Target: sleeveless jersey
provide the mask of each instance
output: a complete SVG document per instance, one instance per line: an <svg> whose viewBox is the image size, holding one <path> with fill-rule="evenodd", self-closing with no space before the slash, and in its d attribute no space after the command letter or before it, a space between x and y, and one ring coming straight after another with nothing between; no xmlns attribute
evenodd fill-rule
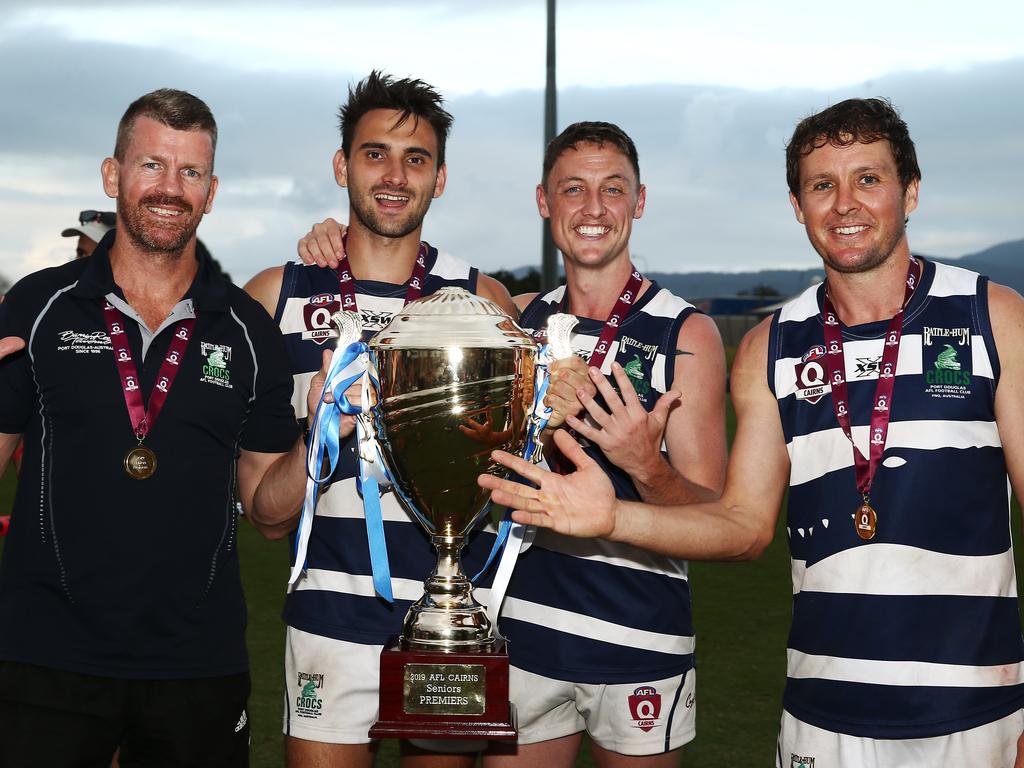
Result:
<svg viewBox="0 0 1024 768"><path fill-rule="evenodd" d="M887 440L871 491L871 503L878 513L877 534L863 542L854 531L853 513L862 501L856 487L852 447L837 422L830 387L820 372L826 368L820 286L812 287L779 310L772 320L767 379L777 399L791 463L787 529L792 560L793 607L784 708L798 719L828 730L867 738L906 739L945 735L999 719L1024 705L1023 655L1010 527L1006 467L995 420L994 398L999 368L988 312L987 279L965 270L925 261L921 282L906 308L896 371L881 365L888 321L842 328L852 436L867 457L871 410L892 408ZM896 378L891 403L874 399L879 376Z"/></svg>
<svg viewBox="0 0 1024 768"><path fill-rule="evenodd" d="M540 528L532 546L521 554L511 580L501 615L501 630L509 640L511 662L519 668L553 678L584 683L628 683L665 678L685 672L693 666L693 637L686 563L631 546L599 539L571 538ZM651 411L659 396L672 387L677 337L683 322L695 310L693 306L653 283L630 309L601 367L609 379L613 360L623 366L645 408ZM549 315L559 311L565 287L535 298L522 313L521 325L536 332L544 328ZM640 496L628 475L611 463L596 446L579 438L586 452L602 465L621 499L637 500ZM573 350L584 359L590 358L604 322L581 317L572 337Z"/></svg>
<svg viewBox="0 0 1024 768"><path fill-rule="evenodd" d="M342 443L339 464L329 486L321 492L310 535L306 571L291 589L285 601L284 618L288 625L306 632L357 643L384 644L401 630L402 621L411 603L423 595L423 583L436 565L436 554L425 531L403 508L392 491L382 495L381 503L395 602L389 604L374 593L362 500L356 488L357 462L355 431ZM288 262L285 266L276 318L284 337L294 377L293 404L298 418L305 416L308 382L321 367L323 348L336 344L337 330L330 323L330 315L340 308L338 273L331 269ZM355 293L366 341L387 324L393 315L403 309L407 285L355 280ZM479 271L460 260L428 246L423 296L429 295L448 285L476 292ZM480 569L495 538L491 532L473 533L462 553L463 569L470 577ZM487 590L476 590L477 599L486 603Z"/></svg>

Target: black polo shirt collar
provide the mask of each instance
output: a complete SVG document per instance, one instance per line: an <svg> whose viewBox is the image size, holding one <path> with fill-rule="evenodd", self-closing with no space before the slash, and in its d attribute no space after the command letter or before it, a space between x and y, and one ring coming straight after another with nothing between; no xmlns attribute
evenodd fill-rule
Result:
<svg viewBox="0 0 1024 768"><path fill-rule="evenodd" d="M109 252L115 240L117 230L113 229L105 235L91 255L85 259L86 263L75 286L68 293L83 298L99 299L111 294L123 298L123 293L115 284L109 259ZM192 300L196 311L213 311L228 312L230 308L228 289L228 282L215 270L209 257L197 255L199 267L191 285L183 298Z"/></svg>

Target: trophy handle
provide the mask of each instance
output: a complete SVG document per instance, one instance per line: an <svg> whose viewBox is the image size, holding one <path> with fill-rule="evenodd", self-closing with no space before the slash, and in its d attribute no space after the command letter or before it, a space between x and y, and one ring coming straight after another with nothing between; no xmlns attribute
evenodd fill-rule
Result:
<svg viewBox="0 0 1024 768"><path fill-rule="evenodd" d="M549 345L549 355L554 360L567 358L574 354L571 344L571 332L579 322L577 316L566 313L555 313L548 318L547 329L547 337Z"/></svg>
<svg viewBox="0 0 1024 768"><path fill-rule="evenodd" d="M344 311L337 311L332 314L331 319L338 329L339 333L336 349L343 350L353 343L360 340L362 332L362 319L359 313L346 310Z"/></svg>
<svg viewBox="0 0 1024 768"><path fill-rule="evenodd" d="M574 354L571 343L571 335L572 331L578 323L578 318L574 315L566 313L556 313L549 316L547 325L548 356L551 361L568 358ZM542 419L537 413L537 406L531 416L532 425L530 431L533 444L530 458L534 464L539 464L543 456L543 446L541 438L546 421L546 416ZM538 367L538 375L547 375L547 367Z"/></svg>

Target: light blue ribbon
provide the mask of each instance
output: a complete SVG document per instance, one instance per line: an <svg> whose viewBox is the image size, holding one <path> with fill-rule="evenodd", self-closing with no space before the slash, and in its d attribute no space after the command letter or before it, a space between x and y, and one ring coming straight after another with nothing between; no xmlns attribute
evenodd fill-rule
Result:
<svg viewBox="0 0 1024 768"><path fill-rule="evenodd" d="M314 415L307 452L307 474L306 491L296 539L294 558L289 584L293 584L305 569L309 537L321 488L333 476L339 459L341 446L339 413L358 416L364 412L363 408L352 403L344 393L358 380L363 379L363 401L367 402L368 386L377 384L369 369L368 346L362 342L353 342L340 354L335 354L328 371L327 381ZM356 435L359 452L359 474L357 478L357 488L363 497L368 542L375 590L388 602L394 602L380 502L381 490L390 487L391 480L372 434L367 434L362 419L357 418ZM329 391L333 396L333 403L327 403L325 396Z"/></svg>

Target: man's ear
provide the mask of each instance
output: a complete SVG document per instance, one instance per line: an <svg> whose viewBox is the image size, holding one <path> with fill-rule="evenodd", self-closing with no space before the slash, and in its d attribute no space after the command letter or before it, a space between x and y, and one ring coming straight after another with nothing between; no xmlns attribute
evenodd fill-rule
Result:
<svg viewBox="0 0 1024 768"><path fill-rule="evenodd" d="M334 156L333 164L336 182L341 188L347 188L348 184L347 177L347 161L343 149L338 149Z"/></svg>
<svg viewBox="0 0 1024 768"><path fill-rule="evenodd" d="M446 185L447 172L446 164L439 167L435 182L435 186L433 194L433 198L437 198L440 197L444 190Z"/></svg>
<svg viewBox="0 0 1024 768"><path fill-rule="evenodd" d="M116 199L119 193L119 174L120 166L118 161L115 158L109 157L104 159L101 165L101 176L104 192L109 198Z"/></svg>
<svg viewBox="0 0 1024 768"><path fill-rule="evenodd" d="M538 184L536 188L536 200L539 213L543 218L550 218L550 213L546 198L546 193L543 184Z"/></svg>
<svg viewBox="0 0 1024 768"><path fill-rule="evenodd" d="M789 194L789 199L794 211L796 218L800 224L805 224L805 222L799 200L791 191Z"/></svg>

